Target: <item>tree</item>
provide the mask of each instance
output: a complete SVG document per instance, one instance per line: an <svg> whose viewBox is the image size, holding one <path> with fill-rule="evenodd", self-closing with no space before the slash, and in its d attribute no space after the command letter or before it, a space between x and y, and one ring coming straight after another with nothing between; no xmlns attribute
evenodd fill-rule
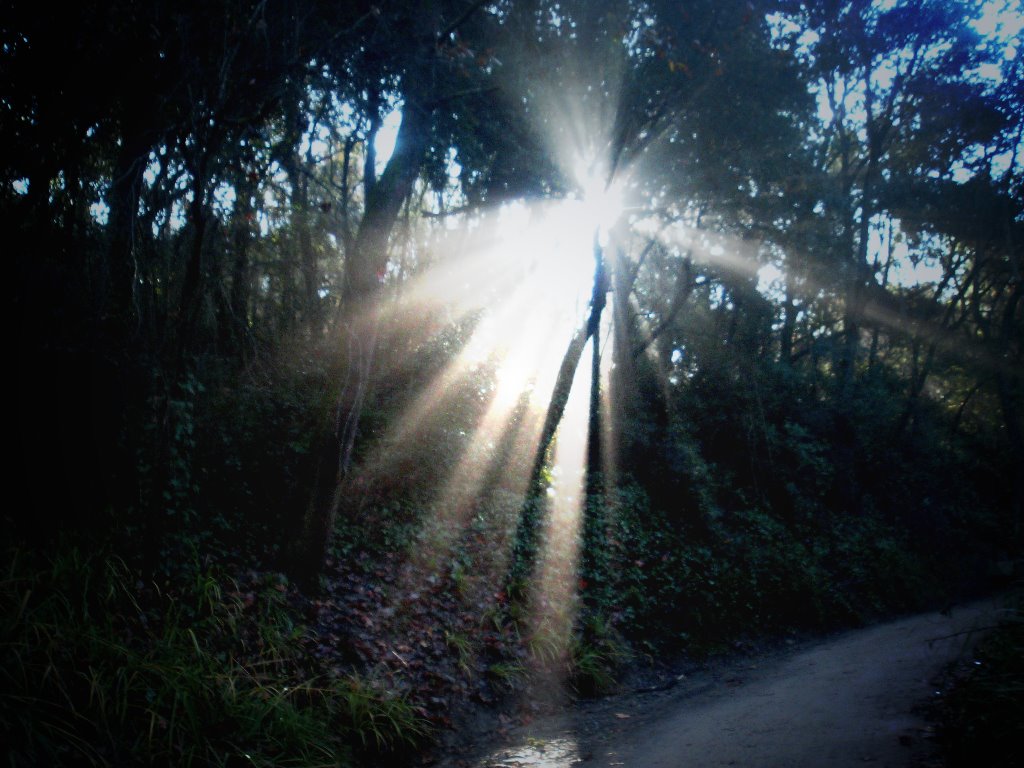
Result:
<svg viewBox="0 0 1024 768"><path fill-rule="evenodd" d="M840 343L834 346L834 452L837 501L853 512L860 508L857 472L858 439L855 418L856 381L868 298L877 287L879 264L873 264L872 240L885 213L886 193L904 154L922 149L920 126L933 124L942 104L953 105L953 142L928 144L932 157L912 169L914 174L926 174L935 167L947 168L962 156L970 135L962 130L969 124L969 109L981 97L981 86L964 79L963 73L982 63L978 35L969 27L970 9L922 0L885 7L866 1L795 5L789 47L805 46L802 55L818 97L823 124L818 143L821 167L828 175L825 188L818 191L832 237L827 258L835 266L842 303Z"/></svg>
<svg viewBox="0 0 1024 768"><path fill-rule="evenodd" d="M402 119L394 152L379 179L374 179L372 168L365 178L365 207L350 253L346 254L341 300L340 334L346 347L341 386L330 429L325 431L311 496L293 552L296 573L309 584L319 573L342 500L376 352L380 309L379 298L389 259L388 242L400 212L408 200L434 138L435 113L450 100L460 98L455 75L467 75L464 63L445 57L446 47L460 41L465 26L484 4L478 1L468 8L436 2L411 15L380 19L381 27L402 29L406 36L378 41L377 56L391 50L394 56L383 65L388 79L379 79L368 87L382 88L390 79L402 95Z"/></svg>

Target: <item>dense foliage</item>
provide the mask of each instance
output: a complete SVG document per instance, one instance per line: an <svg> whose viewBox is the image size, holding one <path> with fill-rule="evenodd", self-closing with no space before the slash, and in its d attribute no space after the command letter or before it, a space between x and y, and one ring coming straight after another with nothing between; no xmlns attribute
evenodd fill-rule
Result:
<svg viewBox="0 0 1024 768"><path fill-rule="evenodd" d="M20 0L0 12L0 217L13 267L19 492L5 507L1 720L14 763L345 764L418 746L466 700L491 705L508 692L553 677L581 695L610 689L623 662L681 651L703 655L757 634L843 625L981 592L1011 575L1021 552L1024 497L1024 72L1020 29L991 25L997 3L756 0L323 2L319 0L89 1L55 15ZM622 194L622 209L591 224L593 260L565 336L550 323L531 345L566 349L510 397L508 347L560 302L571 316L563 230L528 240L534 222L590 195L588 173ZM572 397L582 398L589 437L582 457L579 523L564 536L553 525L566 480ZM528 208L533 218L510 234L500 222ZM594 370L589 395L572 382ZM491 261L496 240L512 260ZM1024 13L1010 2L1006 24Z"/></svg>
<svg viewBox="0 0 1024 768"><path fill-rule="evenodd" d="M981 641L969 660L949 671L947 690L935 692L941 696L932 708L939 741L946 764L954 768L971 764L980 752L987 755L992 765L1009 768L1021 763L1017 745L1022 734L1024 709L1020 695L1024 680L1023 650L1024 636L1020 607L1016 605L1008 608L996 627L988 627L993 632Z"/></svg>

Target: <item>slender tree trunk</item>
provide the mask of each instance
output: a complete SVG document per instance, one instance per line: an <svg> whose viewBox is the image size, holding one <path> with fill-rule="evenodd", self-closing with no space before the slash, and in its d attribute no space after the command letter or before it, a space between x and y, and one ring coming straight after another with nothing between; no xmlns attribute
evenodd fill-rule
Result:
<svg viewBox="0 0 1024 768"><path fill-rule="evenodd" d="M222 345L236 355L244 358L245 343L249 330L249 304L251 289L250 248L253 236L253 223L255 213L252 206L252 197L255 192L252 184L243 181L239 186L238 203L238 216L234 226L233 247L234 251L231 270L230 287L227 303L227 315L222 322L221 333Z"/></svg>
<svg viewBox="0 0 1024 768"><path fill-rule="evenodd" d="M292 189L291 212L294 235L291 264L284 264L285 276L282 313L282 325L288 328L296 315L313 330L320 320L319 299L320 280L317 260L312 240L311 223L312 212L309 197L309 184L298 148L298 138L294 138L285 154L283 165ZM296 265L301 278L301 298L296 302L295 287L292 281L292 265Z"/></svg>
<svg viewBox="0 0 1024 768"><path fill-rule="evenodd" d="M202 151L192 170L192 189L193 197L189 207L188 218L191 228L191 238L178 311L178 320L176 324L172 368L176 376L184 373L185 359L193 347L201 313L205 287L204 260L205 243L209 221L206 196L208 165L210 151Z"/></svg>
<svg viewBox="0 0 1024 768"><path fill-rule="evenodd" d="M124 131L112 174L108 203L110 207L108 217L109 245L99 271L97 304L100 316L95 347L102 353L93 355L92 372L92 410L96 450L108 457L105 478L110 500L116 513L124 513L137 503L139 490L138 453L146 448L136 430L127 429L129 414L147 409L146 401L151 392L146 368L148 345L154 339L140 331L146 318L141 311L137 288L140 230L137 219L143 185L143 176L150 148L141 131L129 126Z"/></svg>
<svg viewBox="0 0 1024 768"><path fill-rule="evenodd" d="M637 345L632 332L633 325L628 300L630 289L624 263L624 255L619 251L610 271L613 289L611 293L612 329L614 340L612 348L613 365L610 372L608 400L609 404L607 429L610 435L609 447L618 473L631 464L631 446L624 429L625 423L635 423L635 413L638 408L639 395L635 372L635 359L633 350Z"/></svg>
<svg viewBox="0 0 1024 768"><path fill-rule="evenodd" d="M591 383L589 397L585 499L583 509L583 545L581 549L580 575L585 584L584 599L592 609L603 605L607 597L609 584L606 509L608 475L606 474L605 425L602 416L601 361L601 320L609 288L608 267L603 249L594 237L595 273L591 304Z"/></svg>
<svg viewBox="0 0 1024 768"><path fill-rule="evenodd" d="M587 496L598 495L601 491L600 482L604 467L602 444L603 435L601 413L601 387L600 364L602 352L600 342L601 322L609 288L608 271L604 251L595 234L593 249L595 264L588 328L588 336L592 339L591 382L588 417L587 470Z"/></svg>
<svg viewBox="0 0 1024 768"><path fill-rule="evenodd" d="M111 234L106 268L102 282L100 302L102 315L127 329L135 319L135 302L137 218L148 146L140 139L125 136L115 164L109 197L110 210L108 220L108 228Z"/></svg>
<svg viewBox="0 0 1024 768"><path fill-rule="evenodd" d="M526 497L514 537L508 582L514 584L526 578L533 568L540 528L543 494L542 478L550 449L568 403L574 378L588 340L599 336L600 320L606 301L606 283L603 259L597 254L590 310L585 324L575 331L560 365L535 452ZM588 450L599 451L588 442ZM591 402L591 416L595 406Z"/></svg>
<svg viewBox="0 0 1024 768"><path fill-rule="evenodd" d="M890 271L893 263L892 254L892 220L891 217L888 221L886 241L886 246L887 250L885 263L883 267L881 283L882 289L886 289L889 284ZM872 331L871 342L868 357L868 367L870 371L875 367L878 353L880 336L880 329L877 323ZM879 265L876 258L875 266L876 270Z"/></svg>
<svg viewBox="0 0 1024 768"><path fill-rule="evenodd" d="M843 320L844 328L838 370L838 378L834 406L833 458L835 467L837 503L849 513L859 513L861 508L859 482L857 476L858 437L854 421L856 370L860 352L861 321L864 313L866 285L869 279L867 259L872 207L874 160L873 153L868 161L860 197L860 219L856 226L857 238L853 238L854 220L852 201L848 202L847 223L850 273L847 278Z"/></svg>
<svg viewBox="0 0 1024 768"><path fill-rule="evenodd" d="M291 570L300 581L312 587L319 576L343 498L362 412L367 395L375 357L381 308L379 295L388 260L388 242L402 206L411 193L430 139L431 129L431 109L408 97L394 152L383 173L367 196L365 212L357 233L352 251L347 257L342 296L341 330L347 353L344 362L344 378L332 417L332 422L322 441L312 492L299 533L291 549Z"/></svg>
<svg viewBox="0 0 1024 768"><path fill-rule="evenodd" d="M935 343L929 344L925 352L924 359L920 359L919 341L915 340L912 344L912 367L906 402L898 420L895 432L897 436L903 436L909 428L913 433L915 426L915 420L920 399L922 393L933 366L937 348Z"/></svg>
<svg viewBox="0 0 1024 768"><path fill-rule="evenodd" d="M320 286L319 267L315 250L312 243L311 222L312 213L310 205L307 179L296 161L296 224L297 258L302 277L303 297L301 316L314 332L320 319L319 307L320 303L319 292Z"/></svg>
<svg viewBox="0 0 1024 768"><path fill-rule="evenodd" d="M785 281L785 292L783 310L783 323L780 333L780 361L785 365L791 365L793 354L793 345L796 323L796 306L794 292L792 286L793 275L787 275Z"/></svg>

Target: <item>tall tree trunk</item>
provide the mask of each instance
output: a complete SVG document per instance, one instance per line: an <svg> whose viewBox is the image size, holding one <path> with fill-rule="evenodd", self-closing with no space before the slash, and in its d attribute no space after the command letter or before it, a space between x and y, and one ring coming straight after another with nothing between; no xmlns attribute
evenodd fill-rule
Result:
<svg viewBox="0 0 1024 768"><path fill-rule="evenodd" d="M379 295L388 260L388 242L402 206L411 193L430 140L432 119L431 109L412 98L407 98L394 152L383 173L367 196L365 211L345 266L340 325L346 348L342 387L332 415L332 422L322 441L312 491L299 534L291 547L290 566L297 579L313 586L320 573L344 494L345 481L352 462L354 446L373 367L381 307Z"/></svg>
<svg viewBox="0 0 1024 768"><path fill-rule="evenodd" d="M191 229L191 238L179 305L175 333L172 371L176 377L185 371L185 357L192 351L201 313L206 280L203 261L209 217L207 207L206 190L210 147L209 151L199 150L199 156L192 167L192 200L189 206L188 219Z"/></svg>
<svg viewBox="0 0 1024 768"><path fill-rule="evenodd" d="M886 289L889 284L890 272L893 264L892 251L892 231L893 227L892 218L889 218L887 223L886 246L886 259L884 265L880 265L876 257L874 268L877 272L878 267L882 266L882 274L881 285L882 289ZM872 330L871 341L868 357L868 369L871 370L875 367L878 354L880 335L880 328L877 322Z"/></svg>
<svg viewBox="0 0 1024 768"><path fill-rule="evenodd" d="M603 259L595 242L596 263L590 309L586 323L575 331L560 365L535 452L526 496L515 533L508 578L510 584L522 581L533 569L541 520L541 509L544 490L542 480L550 449L568 403L574 378L588 340L592 337L596 340L599 335L601 317L606 301L606 283ZM590 446L589 450L598 450Z"/></svg>
<svg viewBox="0 0 1024 768"><path fill-rule="evenodd" d="M284 284L288 291L289 300L283 302L283 325L289 326L295 314L313 330L320 320L319 301L320 278L316 255L312 242L311 223L312 214L309 197L309 183L296 140L286 153L283 165L292 189L292 225L294 233L294 246L291 264L297 265L301 280L301 300L296 303L290 265L285 265L288 275Z"/></svg>
<svg viewBox="0 0 1024 768"><path fill-rule="evenodd" d="M785 291L783 307L783 322L780 332L780 362L787 366L792 363L794 337L795 333L797 309L792 284L793 279L792 275L787 275L785 279Z"/></svg>
<svg viewBox="0 0 1024 768"><path fill-rule="evenodd" d="M590 329L591 349L591 382L589 398L587 446L585 474L585 493L583 509L583 545L581 549L580 575L586 585L583 595L586 602L592 609L602 605L608 596L609 581L607 536L605 511L609 477L606 472L605 431L602 408L601 369L601 321L609 290L608 267L603 249L595 238L594 248L595 270L591 303Z"/></svg>
<svg viewBox="0 0 1024 768"><path fill-rule="evenodd" d="M852 199L848 193L846 222L849 272L846 280L843 322L843 334L837 373L838 377L834 402L833 457L835 468L837 503L849 513L859 513L861 508L859 483L857 473L858 436L854 421L854 407L857 363L860 355L860 338L865 305L867 281L875 279L869 273L867 260L871 218L873 214L872 198L875 163L874 152L869 150L860 198L860 218L856 225ZM857 237L852 236L856 227Z"/></svg>
<svg viewBox="0 0 1024 768"><path fill-rule="evenodd" d="M145 410L150 388L145 360L152 338L140 331L144 321L137 295L137 276L141 230L137 219L143 185L143 176L150 147L141 130L126 125L114 167L108 199L110 210L108 216L109 245L100 269L97 303L100 316L95 347L102 352L92 356L92 407L95 450L108 458L104 474L109 498L116 513L124 513L137 503L139 487L138 452L145 448L137 432L128 428L128 413Z"/></svg>
<svg viewBox="0 0 1024 768"><path fill-rule="evenodd" d="M249 181L243 181L238 184L238 213L235 220L232 242L233 254L226 316L222 319L221 330L221 343L224 348L230 350L231 354L244 359L245 342L248 335L249 307L251 288L250 248L253 237L253 223L255 216L252 201L256 186Z"/></svg>
<svg viewBox="0 0 1024 768"><path fill-rule="evenodd" d="M147 156L150 147L140 138L126 135L115 163L109 196L108 228L111 234L106 267L102 280L100 303L102 316L109 321L120 326L119 334L128 333L135 316L135 284L137 268L137 217Z"/></svg>
<svg viewBox="0 0 1024 768"><path fill-rule="evenodd" d="M595 273L591 305L591 327L587 329L592 340L591 383L588 417L587 468L587 496L597 495L601 490L599 481L604 469L602 437L600 370L601 353L600 338L600 327L603 310L606 304L607 282L604 255L599 245L595 242Z"/></svg>

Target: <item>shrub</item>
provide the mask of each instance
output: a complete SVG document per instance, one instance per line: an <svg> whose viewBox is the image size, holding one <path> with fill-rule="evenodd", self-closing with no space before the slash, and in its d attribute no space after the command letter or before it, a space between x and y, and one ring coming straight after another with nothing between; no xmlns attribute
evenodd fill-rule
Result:
<svg viewBox="0 0 1024 768"><path fill-rule="evenodd" d="M978 765L979 755L986 755L986 764L998 768L1009 768L1024 765L1020 752L1020 746L1024 737L1024 604L1019 597L1016 606L1009 610L999 628L981 642L965 675L955 682L940 709L939 741L949 768Z"/></svg>

